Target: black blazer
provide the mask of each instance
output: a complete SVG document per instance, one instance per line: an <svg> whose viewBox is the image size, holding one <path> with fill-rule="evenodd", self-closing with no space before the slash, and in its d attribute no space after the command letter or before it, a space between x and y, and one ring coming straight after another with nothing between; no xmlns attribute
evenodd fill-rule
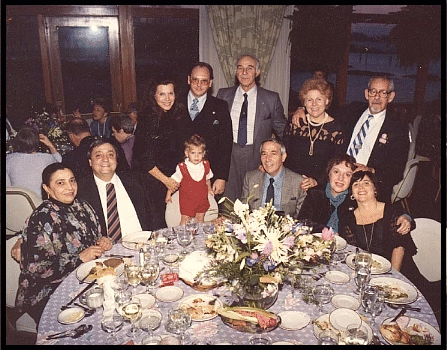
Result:
<svg viewBox="0 0 447 350"><path fill-rule="evenodd" d="M147 197L139 175L129 172L120 172L117 173L127 192L134 206L143 231L150 230L150 218L149 205L147 201ZM87 200L95 210L99 218L103 234L106 235L107 231L106 220L103 211L100 199L99 192L92 173L78 180L78 197Z"/></svg>
<svg viewBox="0 0 447 350"><path fill-rule="evenodd" d="M207 157L214 175L212 180L219 179L228 180L229 169L230 165L233 139L232 123L227 103L223 100L208 94L205 104L200 112L192 122L188 113L182 120L180 130L182 143L194 134L198 134L205 139L207 151ZM184 102L187 106L187 97L185 97Z"/></svg>

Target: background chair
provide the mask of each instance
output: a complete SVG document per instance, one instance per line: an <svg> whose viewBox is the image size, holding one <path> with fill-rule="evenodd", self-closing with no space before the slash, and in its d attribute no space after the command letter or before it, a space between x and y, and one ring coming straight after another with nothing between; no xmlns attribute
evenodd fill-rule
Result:
<svg viewBox="0 0 447 350"><path fill-rule="evenodd" d="M18 288L18 280L20 273L20 265L12 258L10 253L12 248L16 242L19 237L15 236L6 241L6 249L5 253L6 257L6 304L7 308L14 309L15 305L15 301L16 295ZM9 319L13 326L17 331L21 331L33 333L37 333L37 327L35 322L26 312L14 322L12 318ZM11 312L10 315L14 315L14 312Z"/></svg>
<svg viewBox="0 0 447 350"><path fill-rule="evenodd" d="M427 218L415 218L416 227L410 234L417 248L417 254L412 257L421 274L430 282L441 281L441 248L442 244L441 239L441 223L435 220Z"/></svg>
<svg viewBox="0 0 447 350"><path fill-rule="evenodd" d="M181 216L179 206L179 193L177 190L172 196L172 203L167 203L166 207L165 216L166 223L168 227L174 227L180 225ZM208 198L210 203L210 207L205 214L204 222L212 221L217 218L218 214L218 206L216 201L212 195L208 193Z"/></svg>
<svg viewBox="0 0 447 350"><path fill-rule="evenodd" d="M6 227L6 235L14 235L22 230L25 225L25 221L31 214L34 209L42 203L42 199L34 192L24 188L18 187L6 187L6 211L5 215Z"/></svg>
<svg viewBox="0 0 447 350"><path fill-rule="evenodd" d="M393 192L391 196L391 203L396 203L394 202L400 201L408 213L410 213L409 205L408 204L407 199L410 195L412 191L414 184L417 172L419 161L418 159L411 159L407 161L404 172L403 179L397 184L393 188Z"/></svg>

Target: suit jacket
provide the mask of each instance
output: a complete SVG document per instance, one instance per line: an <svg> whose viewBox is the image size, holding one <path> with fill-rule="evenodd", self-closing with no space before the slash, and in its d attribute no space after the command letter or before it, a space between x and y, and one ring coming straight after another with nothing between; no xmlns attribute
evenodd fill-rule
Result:
<svg viewBox="0 0 447 350"><path fill-rule="evenodd" d="M185 141L196 133L205 139L207 152L206 156L210 163L214 175L213 180L218 179L228 180L228 176L230 164L233 140L232 123L226 102L208 94L205 104L199 114L195 118L193 122L187 114L181 121L182 125L180 131L182 140ZM187 105L187 97L184 98L185 105Z"/></svg>
<svg viewBox="0 0 447 350"><path fill-rule="evenodd" d="M133 204L141 226L143 231L150 230L150 215L147 199L144 188L138 175L130 172L122 172L117 173ZM106 235L107 231L106 218L105 219L100 199L99 192L92 173L78 180L78 197L88 201L97 213L101 225L102 231Z"/></svg>
<svg viewBox="0 0 447 350"><path fill-rule="evenodd" d="M296 219L306 196L306 192L299 187L304 179L301 175L294 172L287 168L284 168L285 172L284 175L283 186L281 192L281 211L284 211L287 216L287 214ZM246 202L248 197L252 195L248 202L250 209L255 209L260 207L262 198L265 178L266 175L258 170L254 170L247 173L244 179L244 183L242 191L242 196L241 198L242 202ZM258 184L257 188L253 187Z"/></svg>
<svg viewBox="0 0 447 350"><path fill-rule="evenodd" d="M284 114L284 109L280 100L278 93L270 91L258 86L257 89L257 96L253 143L254 148L253 153L253 157L260 165L260 147L262 142L272 136L273 131L277 137L281 139L284 131L285 126L287 121ZM233 86L233 87L218 89L217 98L221 98L227 102L230 113L235 95L238 86Z"/></svg>
<svg viewBox="0 0 447 350"><path fill-rule="evenodd" d="M366 165L375 169L380 185L378 191L378 200L385 202L390 202L393 186L402 180L409 149L408 125L403 125L388 109L384 121L374 145L371 155ZM352 130L346 134L352 136Z"/></svg>

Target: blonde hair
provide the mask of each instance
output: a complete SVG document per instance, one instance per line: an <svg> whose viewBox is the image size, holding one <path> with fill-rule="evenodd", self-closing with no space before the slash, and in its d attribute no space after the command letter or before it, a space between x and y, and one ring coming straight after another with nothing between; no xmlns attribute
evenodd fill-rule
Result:
<svg viewBox="0 0 447 350"><path fill-rule="evenodd" d="M302 104L303 105L304 105L305 97L308 92L312 90L317 90L328 99L328 104L326 108L328 108L332 102L333 92L331 85L326 81L322 79L314 78L310 78L305 81L302 86L299 92L299 98Z"/></svg>
<svg viewBox="0 0 447 350"><path fill-rule="evenodd" d="M204 139L200 136L197 134L195 134L192 136L184 142L184 151L189 150L187 149L191 146L201 147L205 154L206 156L206 143Z"/></svg>

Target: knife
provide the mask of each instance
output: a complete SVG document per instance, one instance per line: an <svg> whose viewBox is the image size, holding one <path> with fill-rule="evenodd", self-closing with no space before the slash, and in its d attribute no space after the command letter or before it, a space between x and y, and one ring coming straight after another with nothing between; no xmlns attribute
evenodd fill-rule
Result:
<svg viewBox="0 0 447 350"><path fill-rule="evenodd" d="M405 313L407 309L406 308L402 308L400 311L390 322L394 322L401 316Z"/></svg>
<svg viewBox="0 0 447 350"><path fill-rule="evenodd" d="M96 279L95 279L91 282L80 292L69 302L65 305L61 307L62 310L65 309L75 301L78 297L84 293L89 289L96 283Z"/></svg>
<svg viewBox="0 0 447 350"><path fill-rule="evenodd" d="M132 258L135 256L133 255L128 255L112 254L106 254L108 255L104 255L104 257L108 257L121 258Z"/></svg>

